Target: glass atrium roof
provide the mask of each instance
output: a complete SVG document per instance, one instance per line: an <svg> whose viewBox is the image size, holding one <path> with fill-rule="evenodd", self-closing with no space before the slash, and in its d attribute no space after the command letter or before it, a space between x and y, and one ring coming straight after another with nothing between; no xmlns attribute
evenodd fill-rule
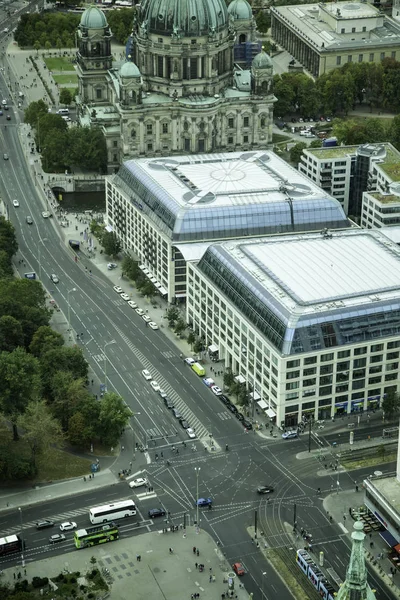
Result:
<svg viewBox="0 0 400 600"><path fill-rule="evenodd" d="M339 203L304 176L271 152L238 152L212 155L196 155L159 159L143 159L126 161L112 181L142 211L175 242L189 242L314 230L346 228L350 225Z"/></svg>

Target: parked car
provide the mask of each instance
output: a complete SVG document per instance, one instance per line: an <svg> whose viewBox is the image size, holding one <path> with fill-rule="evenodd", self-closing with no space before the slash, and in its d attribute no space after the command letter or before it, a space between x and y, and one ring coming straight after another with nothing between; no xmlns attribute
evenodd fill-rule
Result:
<svg viewBox="0 0 400 600"><path fill-rule="evenodd" d="M208 506L212 505L212 498L210 497L206 498L199 498L196 502L196 506L202 507L204 506Z"/></svg>
<svg viewBox="0 0 400 600"><path fill-rule="evenodd" d="M161 388L157 381L153 380L150 383L150 384L154 391L159 392Z"/></svg>
<svg viewBox="0 0 400 600"><path fill-rule="evenodd" d="M64 532L65 531L69 531L75 529L77 526L78 525L74 522L69 521L62 523L60 526L60 531Z"/></svg>
<svg viewBox="0 0 400 600"><path fill-rule="evenodd" d="M54 521L44 519L37 522L36 523L36 529L40 530L41 529L52 527L55 525Z"/></svg>
<svg viewBox="0 0 400 600"><path fill-rule="evenodd" d="M148 324L149 327L153 330L158 330L159 328L156 322L152 321L151 320Z"/></svg>
<svg viewBox="0 0 400 600"><path fill-rule="evenodd" d="M116 268L117 268L117 264L115 263L108 263L107 266L108 270L112 270Z"/></svg>
<svg viewBox="0 0 400 600"><path fill-rule="evenodd" d="M151 321L151 317L148 315L146 314L142 314L144 315L141 315L143 320L147 323L150 323Z"/></svg>
<svg viewBox="0 0 400 600"><path fill-rule="evenodd" d="M126 303L133 309L136 309L137 308L137 304L134 301L130 300Z"/></svg>
<svg viewBox="0 0 400 600"><path fill-rule="evenodd" d="M173 408L172 411L174 415L178 420L182 418L183 418L183 414L182 416L181 414L177 408Z"/></svg>
<svg viewBox="0 0 400 600"><path fill-rule="evenodd" d="M186 429L186 432L188 436L190 439L194 439L196 436L194 429L189 427L189 428Z"/></svg>
<svg viewBox="0 0 400 600"><path fill-rule="evenodd" d="M212 391L216 396L218 396L222 395L222 390L218 386L214 385L210 387Z"/></svg>
<svg viewBox="0 0 400 600"><path fill-rule="evenodd" d="M140 308L136 308L136 313L141 316L144 314L144 310Z"/></svg>
<svg viewBox="0 0 400 600"><path fill-rule="evenodd" d="M145 478L137 478L129 482L130 489L131 488L136 488L148 485L148 480Z"/></svg>
<svg viewBox="0 0 400 600"><path fill-rule="evenodd" d="M6 153L3 154L3 159L5 160L9 160L9 155Z"/></svg>
<svg viewBox="0 0 400 600"><path fill-rule="evenodd" d="M252 422L245 418L244 418L242 422L245 428L250 430L253 429L253 425Z"/></svg>
<svg viewBox="0 0 400 600"><path fill-rule="evenodd" d="M130 298L129 294L125 293L121 293L120 296L123 300L128 301L130 300Z"/></svg>
<svg viewBox="0 0 400 600"><path fill-rule="evenodd" d="M190 428L190 426L188 422L184 419L181 419L180 422L181 426L186 430Z"/></svg>
<svg viewBox="0 0 400 600"><path fill-rule="evenodd" d="M283 439L288 439L297 438L298 436L298 435L297 431L293 430L289 430L289 431L283 433L282 436Z"/></svg>
<svg viewBox="0 0 400 600"><path fill-rule="evenodd" d="M241 563L239 562L237 562L233 564L232 567L235 573L239 576L243 576L245 573L245 571Z"/></svg>
<svg viewBox="0 0 400 600"><path fill-rule="evenodd" d="M119 286L113 286L113 290L119 294L123 293L123 289Z"/></svg>
<svg viewBox="0 0 400 600"><path fill-rule="evenodd" d="M167 393L162 389L160 387L159 394L161 397L161 398L165 399L163 398L167 397Z"/></svg>
<svg viewBox="0 0 400 600"><path fill-rule="evenodd" d="M63 534L53 534L49 539L49 543L52 544L60 542L66 539L66 536Z"/></svg>
<svg viewBox="0 0 400 600"><path fill-rule="evenodd" d="M189 365L191 365L195 363L196 362L193 358L189 357L188 357L184 359L184 362Z"/></svg>
<svg viewBox="0 0 400 600"><path fill-rule="evenodd" d="M174 404L172 400L171 400L167 397L164 398L164 402L165 406L169 409L173 409L174 408Z"/></svg>
<svg viewBox="0 0 400 600"><path fill-rule="evenodd" d="M166 515L165 509L160 508L149 509L148 514L149 518L154 518L164 516Z"/></svg>
<svg viewBox="0 0 400 600"><path fill-rule="evenodd" d="M211 378L209 377L207 377L203 379L203 383L208 387L211 388L214 384L215 386L215 381Z"/></svg>
<svg viewBox="0 0 400 600"><path fill-rule="evenodd" d="M47 211L43 211L42 213L42 217L45 218L50 218L51 214L51 213Z"/></svg>

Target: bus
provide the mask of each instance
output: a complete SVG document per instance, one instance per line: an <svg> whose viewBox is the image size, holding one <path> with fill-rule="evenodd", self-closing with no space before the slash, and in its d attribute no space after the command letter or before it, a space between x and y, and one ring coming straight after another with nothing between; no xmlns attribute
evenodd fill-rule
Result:
<svg viewBox="0 0 400 600"><path fill-rule="evenodd" d="M23 547L22 541L20 537L16 535L11 535L0 539L0 557L9 554L16 552L21 552Z"/></svg>
<svg viewBox="0 0 400 600"><path fill-rule="evenodd" d="M91 508L89 512L89 517L92 524L104 523L136 515L136 507L133 500L125 500L127 501L114 502L116 503Z"/></svg>
<svg viewBox="0 0 400 600"><path fill-rule="evenodd" d="M109 524L91 527L75 531L74 538L75 545L77 549L85 548L119 539L119 528L113 523Z"/></svg>

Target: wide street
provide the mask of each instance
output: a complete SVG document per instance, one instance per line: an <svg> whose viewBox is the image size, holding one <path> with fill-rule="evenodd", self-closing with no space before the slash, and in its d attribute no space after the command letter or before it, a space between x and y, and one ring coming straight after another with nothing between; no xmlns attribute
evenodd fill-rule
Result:
<svg viewBox="0 0 400 600"><path fill-rule="evenodd" d="M139 488L135 494L124 481L100 490L90 483L92 489L66 499L49 500L42 504L24 508L23 513L27 562L33 561L45 554L66 553L73 550L72 536L54 548L47 543L52 530L36 531L34 524L40 518L54 519L57 524L70 518L80 526L88 525L88 507L114 500L135 497L139 511L137 517L121 526L123 536L139 535L146 530L164 527L164 520L154 523L148 519L147 510L161 505L171 513L169 523L193 525L196 516L195 497L213 497L213 509L200 509L200 527L206 529L217 540L229 563L241 561L248 572L245 581L247 592L254 592L254 598L280 599L289 597L289 593L280 577L266 561L249 533L257 512L258 531L262 530L268 547L286 549L288 557L293 556L296 544L292 532L295 509L297 523L312 533L314 548L328 556L334 547L341 563L334 564L338 574L343 580L350 550L349 540L337 523L328 523L322 500L336 482L337 474L318 475L319 463L312 455L299 459L299 454L308 451L308 436L305 432L299 439L282 440L280 434L275 438L245 432L241 424L212 393L183 361L176 345L161 330L153 331L147 327L141 317L116 294L109 279L85 258L76 263L73 254L61 238L56 220L41 216L48 206L32 179L35 156L25 158L18 133L18 115L9 98L12 121L0 121L0 157L6 152L10 157L1 164L0 193L7 206L10 220L16 226L19 249L15 264L21 275L35 271L54 298L79 338L95 379L121 395L135 415L122 441L126 463L134 462L133 471L144 471L154 491ZM196 432L197 440L190 441L178 421L140 373L147 368ZM3 512L0 517L1 534L19 531L19 524L14 513ZM391 593L371 575L378 598L392 598ZM273 485L271 500L255 492L258 485ZM341 476L341 491L355 486L351 476ZM148 460L144 454L134 452L136 442L149 446ZM10 98L4 82L0 77L0 97ZM59 284L53 284L49 278L53 272L60 278ZM382 424L365 425L378 432ZM151 306L142 301L142 307L151 313ZM326 438L336 435L335 428L329 434L327 425ZM12 561L0 562L1 569L8 566ZM33 218L33 225L26 224L27 215ZM13 207L12 199L18 199L20 207ZM269 585L261 584L265 572ZM215 442L215 451L210 451L211 439ZM312 448L319 447L313 437Z"/></svg>

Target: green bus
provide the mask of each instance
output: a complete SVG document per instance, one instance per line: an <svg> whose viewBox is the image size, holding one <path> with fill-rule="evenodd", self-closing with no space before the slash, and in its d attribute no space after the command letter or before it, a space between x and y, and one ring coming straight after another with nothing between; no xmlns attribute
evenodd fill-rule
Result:
<svg viewBox="0 0 400 600"><path fill-rule="evenodd" d="M114 523L105 524L89 527L85 529L80 529L75 532L74 537L75 546L79 549L88 547L119 539L119 529Z"/></svg>

